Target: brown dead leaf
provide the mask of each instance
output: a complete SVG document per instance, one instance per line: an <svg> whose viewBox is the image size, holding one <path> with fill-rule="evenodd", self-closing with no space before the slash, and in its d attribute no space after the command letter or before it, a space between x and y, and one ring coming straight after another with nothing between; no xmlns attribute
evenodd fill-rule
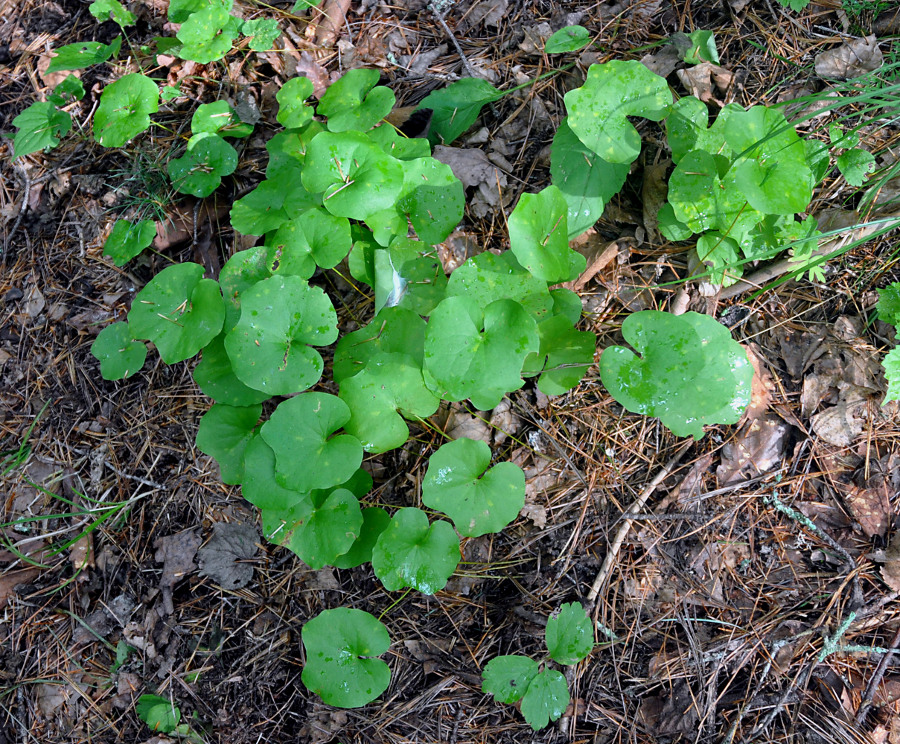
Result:
<svg viewBox="0 0 900 744"><path fill-rule="evenodd" d="M724 102L716 98L714 94L714 87L723 97L727 97L734 82L734 75L731 71L710 62L703 62L694 66L676 71L677 76L686 89L693 95L707 103L713 102L720 106L724 106Z"/></svg>
<svg viewBox="0 0 900 744"><path fill-rule="evenodd" d="M484 442L490 445L491 441L491 429L486 421L487 413L479 417L470 414L460 408L456 408L456 404L448 419L445 432L450 439L456 439L465 438Z"/></svg>
<svg viewBox="0 0 900 744"><path fill-rule="evenodd" d="M337 39L345 25L350 4L350 0L326 0L321 12L314 13L313 19L306 31L307 38L314 37L316 46L323 48L331 48Z"/></svg>
<svg viewBox="0 0 900 744"><path fill-rule="evenodd" d="M865 534L869 537L885 535L892 521L892 515L890 503L886 489L852 487L852 491L844 497L851 515L859 524Z"/></svg>
<svg viewBox="0 0 900 744"><path fill-rule="evenodd" d="M878 46L878 38L874 35L853 39L833 49L828 50L818 55L815 60L815 71L818 76L824 79L845 80L856 77L880 68L883 64L883 56Z"/></svg>
<svg viewBox="0 0 900 744"><path fill-rule="evenodd" d="M620 241L606 241L592 228L570 242L571 248L585 256L587 263L585 271L576 279L562 285L576 292L583 290L594 277L616 259L620 251L628 241L634 242L634 239L624 238Z"/></svg>
<svg viewBox="0 0 900 744"><path fill-rule="evenodd" d="M814 433L826 442L835 446L844 447L851 445L865 430L868 419L869 401L856 399L851 401L846 400L811 417L810 422Z"/></svg>
<svg viewBox="0 0 900 744"><path fill-rule="evenodd" d="M203 201L196 213L197 224L195 228L194 220L196 200L188 199L175 204L170 205L170 211L165 221L156 223L157 235L152 245L155 249L162 251L179 244L185 243L193 239L194 233L209 222L217 222L227 214L230 208L229 204L222 204L216 205L207 199Z"/></svg>
<svg viewBox="0 0 900 744"><path fill-rule="evenodd" d="M743 347L754 371L751 387L751 400L744 414L744 419L758 419L768 410L774 385L772 376L762 358L757 352L753 345Z"/></svg>
<svg viewBox="0 0 900 744"><path fill-rule="evenodd" d="M232 591L246 586L252 578L254 569L253 564L248 561L257 554L259 537L255 527L242 523L230 523L218 522L213 525L214 532L209 542L199 550L198 555L201 576L207 576L224 588Z"/></svg>
<svg viewBox="0 0 900 744"><path fill-rule="evenodd" d="M296 70L297 74L307 77L313 84L313 94L317 99L321 99L328 87L330 83L327 71L316 61L311 53L307 51L300 52L296 65Z"/></svg>
<svg viewBox="0 0 900 744"><path fill-rule="evenodd" d="M890 589L895 592L900 592L900 530L893 533L889 547L883 551L881 558L883 563L881 570L882 578Z"/></svg>
<svg viewBox="0 0 900 744"><path fill-rule="evenodd" d="M646 165L644 169L642 187L643 222L650 244L659 245L666 241L658 229L658 211L667 200L668 190L666 176L672 160L666 159L659 162Z"/></svg>
<svg viewBox="0 0 900 744"><path fill-rule="evenodd" d="M454 174L463 184L465 188L475 187L483 184L494 185L498 179L502 177L504 187L506 183L506 177L488 158L483 150L472 148L460 148L437 145L434 149L433 157L451 168Z"/></svg>
<svg viewBox="0 0 900 744"><path fill-rule="evenodd" d="M13 594L16 586L29 583L40 573L39 569L32 567L0 575L0 610L7 605L9 597Z"/></svg>
<svg viewBox="0 0 900 744"><path fill-rule="evenodd" d="M450 274L470 257L475 255L480 251L478 243L472 234L462 231L456 231L441 243L436 246L438 254L446 274Z"/></svg>
<svg viewBox="0 0 900 744"><path fill-rule="evenodd" d="M782 461L790 426L777 416L768 414L752 420L739 430L734 440L723 447L721 461L716 473L720 486L751 478L774 469Z"/></svg>
<svg viewBox="0 0 900 744"><path fill-rule="evenodd" d="M202 538L197 530L189 529L178 533L159 538L153 543L156 549L155 561L163 563L162 575L160 579L160 586L163 596L164 607L168 615L172 614L174 610L172 591L175 585L196 568L194 558L202 542Z"/></svg>

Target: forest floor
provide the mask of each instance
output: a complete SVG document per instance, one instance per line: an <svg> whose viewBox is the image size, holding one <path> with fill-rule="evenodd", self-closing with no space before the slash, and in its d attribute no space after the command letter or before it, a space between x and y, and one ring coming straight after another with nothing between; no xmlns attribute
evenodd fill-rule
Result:
<svg viewBox="0 0 900 744"><path fill-rule="evenodd" d="M881 406L886 386L880 361L895 340L887 325L871 321L878 288L898 279L896 231L873 239L829 262L824 282L802 279L724 299L690 284L680 297L693 309L721 318L750 353L758 372L751 408L738 425L710 427L701 441L679 440L652 418L628 414L608 396L594 368L573 392L549 399L529 384L488 415L455 403L436 423L446 432L484 440L527 472L527 502L519 518L501 534L465 540L465 562L435 596L386 592L367 567L312 571L287 549L260 542L247 583L229 591L198 570L198 552L221 522L256 526L257 512L194 445L198 421L208 405L185 364L163 365L153 353L142 373L121 382L104 382L89 349L101 327L125 314L135 291L169 260L196 260L214 271L240 246L223 222L229 203L260 181L264 139L249 139L236 175L202 206L185 199L161 207L187 230L124 270L101 254L115 211L161 176L150 147L129 158L79 137L54 150L13 160L11 140L0 140L0 234L5 238L0 281L0 473L0 743L163 742L135 713L136 697L151 692L173 700L199 740L212 743L486 742L864 742L900 744L900 659L888 652L900 643L900 559L889 541L900 524L900 431L897 404ZM315 10L290 15L291 4L238 2L236 12L278 18L284 33L276 49L251 66L242 55L208 66L169 61L168 76L196 101L254 99L266 124L274 124L274 81L305 73L319 86L347 67L375 67L405 105L473 71L503 90L567 67L497 102L456 146L484 150L491 178L469 188L467 214L454 243L466 253L506 248L505 218L521 193L541 190L549 181L549 145L564 110L562 94L581 83L591 62L646 58L682 94L694 91L714 106L768 104L830 91L814 64L821 54L868 36L853 58L900 60L900 15L894 3L820 0L795 13L773 0L554 2L539 0L460 0L438 18L422 0L353 1L335 25ZM599 335L598 349L619 342L624 312L671 305L687 272L684 246L669 244L645 224L651 170L668 156L650 131L624 191L609 204L593 235L600 260L579 285L585 312L579 327ZM393 682L379 699L360 710L333 709L303 687L300 629L311 616L341 604L381 615L394 640L387 655ZM481 669L497 654L542 655L545 620L562 602L582 601L596 623L598 644L589 658L566 672L573 702L558 723L534 733L514 706L496 704L481 688ZM25 0L7 5L0 19L0 132L11 133L15 116L59 82L46 72L50 49L79 41L110 41L120 30L110 22L99 25L80 0ZM436 438L422 429L402 450L366 460L384 502L412 506ZM697 28L714 31L719 67L694 75L665 42ZM168 33L165 0L135 0L134 46ZM577 22L594 34L593 51L547 56L542 44L550 32ZM834 174L817 192L809 213L856 209L861 196ZM900 134L895 116L861 131L882 168L895 160ZM85 122L110 69L102 65L83 71L86 96L75 119ZM827 132L828 111L797 126L802 134ZM625 534L608 571L600 568L620 532Z"/></svg>

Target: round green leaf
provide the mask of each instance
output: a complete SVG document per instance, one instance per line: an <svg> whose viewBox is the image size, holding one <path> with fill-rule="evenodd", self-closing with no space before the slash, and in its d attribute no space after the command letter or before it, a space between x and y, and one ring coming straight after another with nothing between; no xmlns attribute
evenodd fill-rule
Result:
<svg viewBox="0 0 900 744"><path fill-rule="evenodd" d="M244 479L241 487L244 498L262 511L265 538L279 545L288 541L287 526L307 520L315 507L311 494L282 487L275 478L275 453L258 432L247 443L243 453Z"/></svg>
<svg viewBox="0 0 900 744"><path fill-rule="evenodd" d="M221 182L221 177L233 173L237 166L238 158L237 151L219 135L205 132L191 136L184 156L170 161L168 165L169 177L176 191L203 198L212 194Z"/></svg>
<svg viewBox="0 0 900 744"><path fill-rule="evenodd" d="M321 197L306 190L298 178L281 177L277 180L264 180L251 192L235 202L230 213L230 220L233 228L244 235L262 235L297 217L306 210L321 206Z"/></svg>
<svg viewBox="0 0 900 744"><path fill-rule="evenodd" d="M569 248L567 218L568 206L564 196L557 186L552 185L537 194L523 194L509 218L508 223L511 250L521 265L536 277L551 285L577 278L587 266L585 257Z"/></svg>
<svg viewBox="0 0 900 744"><path fill-rule="evenodd" d="M333 132L343 132L349 130L365 131L371 128L385 117L393 108L396 100L394 94L389 88L376 86L380 76L379 71L372 69L350 69L326 90L317 108L318 115L327 117L329 130Z"/></svg>
<svg viewBox="0 0 900 744"><path fill-rule="evenodd" d="M672 103L672 94L665 80L637 61L615 61L591 65L584 85L565 94L565 103L569 113L568 124L579 139L592 151L609 163L631 163L639 156L641 147L641 136L628 120L627 116L639 116L655 121L663 119Z"/></svg>
<svg viewBox="0 0 900 744"><path fill-rule="evenodd" d="M202 349L202 359L193 372L194 380L203 393L218 403L238 407L250 406L267 400L270 396L266 393L246 386L235 375L224 347L225 334L221 333Z"/></svg>
<svg viewBox="0 0 900 744"><path fill-rule="evenodd" d="M134 340L129 325L124 322L117 322L108 326L101 331L91 346L91 354L100 361L102 377L107 380L117 380L127 378L140 370L145 361L147 353L146 346L142 343Z"/></svg>
<svg viewBox="0 0 900 744"><path fill-rule="evenodd" d="M521 701L520 709L525 719L535 731L544 728L552 721L558 720L566 710L570 700L568 688L565 678L559 671L545 668L536 674L529 683L528 688Z"/></svg>
<svg viewBox="0 0 900 744"><path fill-rule="evenodd" d="M328 211L335 215L364 221L370 215L394 205L403 187L403 166L401 162L387 155L360 132L345 132L341 133L323 132L313 139L307 151L306 164L302 172L302 183L307 190L313 193L324 192L323 204Z"/></svg>
<svg viewBox="0 0 900 744"><path fill-rule="evenodd" d="M289 130L276 133L266 144L266 148L269 154L269 159L266 169L266 177L273 182L288 185L292 182L300 185L300 176L309 144L315 136L325 130L318 122L313 121L301 130Z"/></svg>
<svg viewBox="0 0 900 744"><path fill-rule="evenodd" d="M499 463L488 471L491 459L490 447L484 442L461 438L443 445L431 456L422 486L422 500L424 504L448 515L461 535L472 537L501 531L515 519L524 505L525 493L525 478L522 469L510 462Z"/></svg>
<svg viewBox="0 0 900 744"><path fill-rule="evenodd" d="M511 704L518 702L526 693L530 683L538 673L540 668L537 662L527 657L519 655L497 656L488 662L482 672L482 692L492 694L495 700L500 703Z"/></svg>
<svg viewBox="0 0 900 744"><path fill-rule="evenodd" d="M150 694L143 694L138 699L135 709L138 716L151 730L163 733L170 733L174 731L179 723L181 715L180 709L172 703L169 699Z"/></svg>
<svg viewBox="0 0 900 744"><path fill-rule="evenodd" d="M363 521L358 538L346 553L337 557L332 563L336 568L346 569L356 567L371 561L374 546L381 533L387 528L391 519L389 514L383 509L379 507L371 507L362 510Z"/></svg>
<svg viewBox="0 0 900 744"><path fill-rule="evenodd" d="M224 57L232 47L233 41L239 34L241 21L229 13L231 2L225 7L215 4L192 13L182 24L176 36L183 46L175 52L182 59L194 61L200 64L206 64Z"/></svg>
<svg viewBox="0 0 900 744"><path fill-rule="evenodd" d="M375 356L384 353L399 353L408 354L416 365L421 366L424 354L424 342L426 323L418 314L401 307L383 308L368 325L361 329L342 336L334 352L333 371L333 379L339 383L363 370Z"/></svg>
<svg viewBox="0 0 900 744"><path fill-rule="evenodd" d="M560 395L575 387L581 380L594 361L594 354L596 347L596 339L595 334L573 328L571 320L563 315L557 315L541 322L538 326L540 337L540 348L539 355L541 376L538 382L538 388L547 395Z"/></svg>
<svg viewBox="0 0 900 744"><path fill-rule="evenodd" d="M313 109L305 104L306 99L313 94L313 84L309 78L302 76L288 79L275 95L279 105L279 109L275 119L287 129L300 129L304 127L313 119Z"/></svg>
<svg viewBox="0 0 900 744"><path fill-rule="evenodd" d="M350 550L359 536L363 520L358 499L351 491L338 487L330 493L321 504L315 506L311 513L298 520L286 524L283 538L279 539L280 543L294 552L313 569L317 570L332 563Z"/></svg>
<svg viewBox="0 0 900 744"><path fill-rule="evenodd" d="M429 525L428 517L422 510L415 508L405 508L397 511L388 526L378 537L372 555L372 565L375 573L387 590L394 591L410 586L424 594L431 595L443 588L458 564L460 557L459 541L451 525L442 520Z"/></svg>
<svg viewBox="0 0 900 744"><path fill-rule="evenodd" d="M241 122L236 116L228 101L220 100L207 104L201 104L193 114L191 122L191 130L194 135L202 133L217 134L228 137L247 137L252 131L252 125Z"/></svg>
<svg viewBox="0 0 900 744"><path fill-rule="evenodd" d="M520 376L527 354L540 350L536 321L517 303L510 300L496 300L482 310L474 299L459 296L445 299L432 313L426 332L424 363L425 383L443 399L457 401L469 398L478 410L490 410L500 403L504 394L520 388L524 383Z"/></svg>
<svg viewBox="0 0 900 744"><path fill-rule="evenodd" d="M404 182L403 193L396 206L404 214L408 216L419 238L426 243L434 245L446 239L462 219L465 205L465 196L463 186L450 167L430 157L404 161Z"/></svg>
<svg viewBox="0 0 900 744"><path fill-rule="evenodd" d="M579 25L573 25L567 26L553 33L547 40L545 44L545 51L549 54L579 51L590 43L591 34L587 29Z"/></svg>
<svg viewBox="0 0 900 744"><path fill-rule="evenodd" d="M135 298L128 314L128 321L135 338L150 340L155 344L164 362L173 364L191 357L210 342L222 329L225 312L224 304L218 283L210 279L203 279L204 268L198 264L188 262L167 267L154 277Z"/></svg>
<svg viewBox="0 0 900 744"><path fill-rule="evenodd" d="M216 404L201 418L196 438L197 447L206 454L216 459L220 467L222 481L227 484L240 484L244 476L243 454L247 444L254 435L262 410L261 405L253 405L245 407L236 407L220 404Z"/></svg>
<svg viewBox="0 0 900 744"><path fill-rule="evenodd" d="M155 223L151 220L143 220L137 223L133 223L127 220L121 219L116 222L110 234L104 244L104 255L112 258L116 266L122 266L140 253L152 243L156 235Z"/></svg>
<svg viewBox="0 0 900 744"><path fill-rule="evenodd" d="M227 261L220 272L219 281L226 305L226 312L224 326L226 332L231 330L237 323L240 317L240 300L242 293L259 282L271 276L271 272L268 267L266 247L259 246L237 252Z"/></svg>
<svg viewBox="0 0 900 744"><path fill-rule="evenodd" d="M156 82L147 76L137 73L126 75L105 87L101 95L100 102L94 115L93 124L95 139L105 147L120 147L133 137L147 129L151 125L150 114L158 111L159 90Z"/></svg>
<svg viewBox="0 0 900 744"><path fill-rule="evenodd" d="M322 612L303 626L302 639L306 652L306 659L301 678L307 688L321 697L326 704L342 708L360 707L372 701L385 691L390 683L390 669L384 661L374 658L388 651L390 638L384 625L371 615L360 610L342 607Z"/></svg>
<svg viewBox="0 0 900 744"><path fill-rule="evenodd" d="M331 436L350 419L350 410L340 398L323 393L312 392L293 397L281 402L261 429L263 438L276 454L276 478L282 486L300 491L328 488L346 482L357 470L362 460L362 449L358 440L350 435Z"/></svg>
<svg viewBox="0 0 900 744"><path fill-rule="evenodd" d="M594 646L591 620L580 603L565 603L560 608L559 612L548 619L546 630L546 641L550 657L561 664L569 665L577 663L588 656L591 652Z"/></svg>
<svg viewBox="0 0 900 744"><path fill-rule="evenodd" d="M385 307L402 306L424 316L429 315L444 297L447 280L442 264L435 250L422 242L397 236L386 250L376 249L373 256L375 300L376 313Z"/></svg>
<svg viewBox="0 0 900 744"><path fill-rule="evenodd" d="M403 418L424 418L435 413L441 400L425 386L420 366L409 355L400 353L379 353L370 358L363 369L353 376L342 380L340 387L340 398L348 404L352 414L345 426L347 432L357 437L366 451L374 453L384 452L401 446L409 436L409 430Z"/></svg>
<svg viewBox="0 0 900 744"><path fill-rule="evenodd" d="M291 275L309 278L314 274L317 265L323 268L332 268L346 257L352 246L350 224L346 218L334 216L321 208L308 210L295 219L283 224L266 239L268 268L274 274Z"/></svg>
<svg viewBox="0 0 900 744"><path fill-rule="evenodd" d="M225 347L237 377L250 387L275 395L285 395L307 389L320 379L323 368L322 357L310 347L331 344L337 338L337 317L332 304L322 289L311 286L302 278L274 276L259 282L241 294L241 314L239 322L225 337Z"/></svg>

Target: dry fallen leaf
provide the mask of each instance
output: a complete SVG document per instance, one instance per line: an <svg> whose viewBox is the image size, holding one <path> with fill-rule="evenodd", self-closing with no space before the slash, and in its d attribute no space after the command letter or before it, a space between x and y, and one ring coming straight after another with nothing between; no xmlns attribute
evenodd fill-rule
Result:
<svg viewBox="0 0 900 744"><path fill-rule="evenodd" d="M878 46L878 41L875 35L853 39L833 49L828 50L818 55L815 60L815 71L818 76L826 79L847 80L877 69L883 65L883 56Z"/></svg>
<svg viewBox="0 0 900 744"><path fill-rule="evenodd" d="M195 569L194 557L203 540L195 529L189 529L178 533L159 538L153 543L156 549L155 560L163 563L162 575L160 579L160 586L163 596L163 602L167 614L172 614L174 610L172 591L175 585Z"/></svg>
<svg viewBox="0 0 900 744"><path fill-rule="evenodd" d="M214 524L214 532L209 542L198 551L198 558L200 569L200 575L208 577L227 590L235 590L246 586L252 578L254 569L252 563L246 562L256 556L259 537L255 527L242 523L228 523L220 522Z"/></svg>
<svg viewBox="0 0 900 744"><path fill-rule="evenodd" d="M890 502L886 490L875 488L860 488L854 487L852 491L844 497L852 516L859 524L865 534L869 537L885 535L891 523L892 517Z"/></svg>
<svg viewBox="0 0 900 744"><path fill-rule="evenodd" d="M716 473L720 486L751 478L774 469L782 461L790 426L776 415L765 415L751 421L739 430L734 440L723 447L721 461Z"/></svg>

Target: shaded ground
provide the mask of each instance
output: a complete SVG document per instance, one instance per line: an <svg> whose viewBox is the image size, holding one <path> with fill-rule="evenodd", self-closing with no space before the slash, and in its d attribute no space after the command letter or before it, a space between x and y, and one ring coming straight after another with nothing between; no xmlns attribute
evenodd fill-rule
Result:
<svg viewBox="0 0 900 744"><path fill-rule="evenodd" d="M167 263L158 255L118 271L100 254L115 208L133 197L169 210L152 152L171 146L171 134L155 129L128 160L85 139L10 164L11 146L3 145L0 215L6 240L0 290L0 411L4 452L3 532L31 561L0 550L0 742L140 742L153 736L133 711L136 697L148 691L172 698L207 742L739 742L900 742L900 668L892 655L868 650L898 646L900 572L887 543L897 524L900 465L896 406L880 407L885 387L879 360L893 341L883 323L866 324L879 288L898 277L890 235L834 260L826 284L799 282L722 303L692 292L682 297L695 309L722 317L754 355L762 379L747 419L684 446L654 420L622 413L592 373L573 393L550 401L527 385L486 426L460 406L438 424L491 441L496 457L521 463L528 476L528 511L502 534L467 540L460 571L435 597L386 593L368 569L310 571L286 550L265 544L250 561L252 581L231 591L198 574L196 552L220 522L255 525L256 513L192 444L205 403L186 365L164 366L152 355L142 374L121 383L104 382L88 349L100 328L126 311L134 292ZM597 35L601 50L580 62L642 57L648 45L694 27L714 30L730 84L709 90L714 98L751 106L824 90L811 65L817 53L875 29L889 62L898 49L889 13L849 15L836 0L794 14L773 3L565 3L484 1L454 5L446 20L472 67L503 89L564 64L541 54L541 34L578 21ZM373 64L407 104L466 72L448 33L420 3L354 5L325 50L318 16L281 19L287 51L226 71L225 91L233 99L250 89L267 122L275 122L271 77ZM474 246L504 248L503 207L547 184L551 134L564 112L561 96L584 76L580 66L502 100L480 120L487 132L466 146L484 148L503 183L474 193L463 229ZM599 349L616 342L623 311L670 305L687 270L682 248L648 239L641 208L641 181L658 157L649 129L640 166L599 224L597 241L618 241L618 255L584 285L585 329L600 334ZM394 678L384 697L363 709L340 711L324 705L301 685L300 627L317 612L340 604L382 614L394 641L387 656ZM568 674L574 703L560 723L534 734L513 707L498 705L481 692L480 669L499 653L541 655L546 616L565 601L585 601L598 623L598 649ZM0 131L48 85L39 73L49 48L82 40L110 41L116 27L96 24L82 3L28 1L0 21ZM423 429L402 450L370 461L382 502L415 505L424 464L437 439ZM198 239L163 251L171 259L201 261L213 271L238 248L213 204L178 211ZM243 151L239 171L217 194L224 206L259 180L265 140L254 137ZM223 69L174 66L169 71L199 100L214 100ZM138 44L162 33L165 3L139 3ZM646 498L609 571L595 582L626 509ZM810 211L855 207L857 198L835 181L821 191ZM898 128L872 128L870 144L888 164ZM103 523L58 514L87 509L93 501L120 505ZM87 90L109 72L101 65L82 75ZM329 290L351 301L348 287L329 278ZM85 121L95 101L90 93L75 119ZM135 650L117 662L122 640Z"/></svg>

